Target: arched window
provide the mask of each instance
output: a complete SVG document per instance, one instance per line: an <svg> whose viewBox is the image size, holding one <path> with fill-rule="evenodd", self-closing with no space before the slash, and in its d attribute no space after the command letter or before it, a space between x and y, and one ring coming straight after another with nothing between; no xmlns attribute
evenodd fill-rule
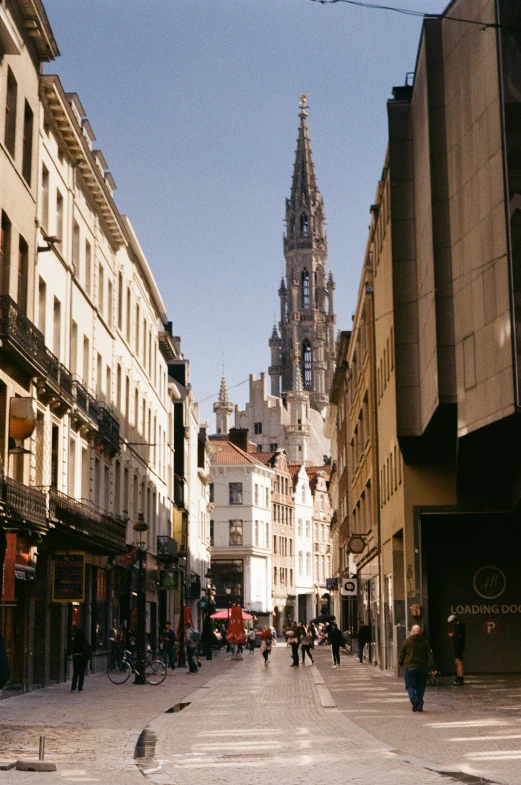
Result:
<svg viewBox="0 0 521 785"><path fill-rule="evenodd" d="M293 237L295 234L295 217L293 214L290 219L290 232Z"/></svg>
<svg viewBox="0 0 521 785"><path fill-rule="evenodd" d="M302 375L304 387L306 389L312 389L312 353L311 346L308 340L306 340L303 345L302 358Z"/></svg>
<svg viewBox="0 0 521 785"><path fill-rule="evenodd" d="M310 284L310 276L308 271L304 270L301 277L302 289L302 307L305 309L309 309L311 305Z"/></svg>
<svg viewBox="0 0 521 785"><path fill-rule="evenodd" d="M303 212L300 219L300 223L301 235L305 237L308 237L309 233L309 223L308 216L304 213Z"/></svg>

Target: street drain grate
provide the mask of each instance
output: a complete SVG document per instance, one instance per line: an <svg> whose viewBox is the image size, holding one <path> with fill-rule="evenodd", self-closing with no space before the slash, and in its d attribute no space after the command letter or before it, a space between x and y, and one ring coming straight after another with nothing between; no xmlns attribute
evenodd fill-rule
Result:
<svg viewBox="0 0 521 785"><path fill-rule="evenodd" d="M157 740L157 735L149 729L145 728L141 733L136 744L134 755L134 759L143 758L153 758L155 753L155 748Z"/></svg>
<svg viewBox="0 0 521 785"><path fill-rule="evenodd" d="M181 711L190 705L190 702L182 702L176 704L172 707L166 710L165 713L177 713Z"/></svg>

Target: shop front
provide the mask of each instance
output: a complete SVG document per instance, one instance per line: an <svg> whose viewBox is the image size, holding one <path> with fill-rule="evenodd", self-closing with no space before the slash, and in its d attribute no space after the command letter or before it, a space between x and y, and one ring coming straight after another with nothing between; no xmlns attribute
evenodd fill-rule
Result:
<svg viewBox="0 0 521 785"><path fill-rule="evenodd" d="M519 518L510 514L448 513L422 513L420 522L422 561L424 579L422 589L424 603L421 609L438 668L444 673L455 673L453 644L448 634L452 629L446 619L455 612L466 627L465 669L470 673L521 673L521 569L521 527Z"/></svg>

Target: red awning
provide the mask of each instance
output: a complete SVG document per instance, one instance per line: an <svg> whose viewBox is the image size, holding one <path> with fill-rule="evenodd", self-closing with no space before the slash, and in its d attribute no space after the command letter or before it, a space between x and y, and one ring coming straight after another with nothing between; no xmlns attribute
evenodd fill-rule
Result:
<svg viewBox="0 0 521 785"><path fill-rule="evenodd" d="M228 619L231 614L231 610L225 609L217 612L211 615L211 619ZM242 616L242 620L252 620L254 617L242 609L241 608Z"/></svg>

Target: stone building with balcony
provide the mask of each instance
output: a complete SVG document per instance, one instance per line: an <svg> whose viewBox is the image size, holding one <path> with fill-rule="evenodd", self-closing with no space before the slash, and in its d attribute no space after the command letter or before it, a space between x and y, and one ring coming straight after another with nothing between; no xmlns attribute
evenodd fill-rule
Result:
<svg viewBox="0 0 521 785"><path fill-rule="evenodd" d="M113 199L114 182L101 151L93 148L95 137L77 93L65 93L58 76L40 74L39 64L59 54L40 0L14 1L0 5L0 80L0 110L6 122L0 132L0 204L2 220L0 255L0 444L3 473L0 509L0 553L5 579L0 604L1 627L12 666L13 684L24 690L62 680L66 669L64 656L73 624L83 625L94 650L93 668L105 667L111 632L136 627L135 534L133 527L141 513L146 521L146 628L153 646L166 619L174 614L175 582L161 579L179 565L173 525L174 475L174 400L179 398L169 384L169 363L182 359L158 287L128 218L120 214ZM13 441L11 409L15 398L27 399L34 415L31 434L20 443ZM207 452L205 482L208 487Z"/></svg>

